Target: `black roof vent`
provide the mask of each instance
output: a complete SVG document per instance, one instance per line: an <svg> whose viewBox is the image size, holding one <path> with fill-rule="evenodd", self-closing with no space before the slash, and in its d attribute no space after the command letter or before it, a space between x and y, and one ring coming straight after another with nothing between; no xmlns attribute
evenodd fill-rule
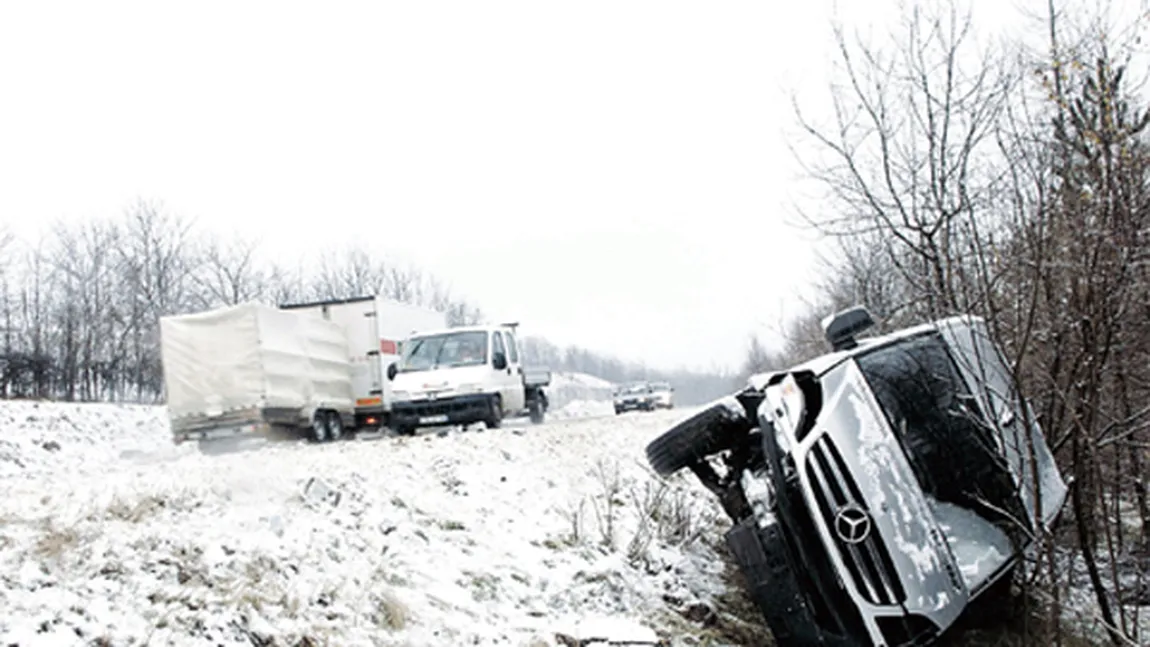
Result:
<svg viewBox="0 0 1150 647"><path fill-rule="evenodd" d="M822 323L826 340L834 351L849 350L858 346L856 335L876 325L873 319L864 306L856 306L832 315L824 319Z"/></svg>

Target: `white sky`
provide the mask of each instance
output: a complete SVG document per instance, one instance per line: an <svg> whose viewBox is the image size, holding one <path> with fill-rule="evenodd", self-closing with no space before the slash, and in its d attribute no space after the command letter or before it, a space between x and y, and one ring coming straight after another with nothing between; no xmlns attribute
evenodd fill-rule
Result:
<svg viewBox="0 0 1150 647"><path fill-rule="evenodd" d="M809 277L810 244L784 222L797 171L782 136L794 124L786 90L822 91L830 52L830 0L802 2L389 2L5 3L0 10L0 218L27 236L49 219L116 215L138 196L162 201L170 210L197 218L203 228L260 236L267 256L281 259L352 243L371 244L382 255L415 262L481 305L493 320L520 320L523 331L663 366L737 366L749 333L777 323L782 307ZM893 6L884 0L852 10L874 17Z"/></svg>

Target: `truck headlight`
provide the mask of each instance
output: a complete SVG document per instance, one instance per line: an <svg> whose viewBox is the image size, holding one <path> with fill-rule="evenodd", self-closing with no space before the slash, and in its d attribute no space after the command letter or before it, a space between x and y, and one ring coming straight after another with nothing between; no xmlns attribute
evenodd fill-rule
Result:
<svg viewBox="0 0 1150 647"><path fill-rule="evenodd" d="M472 394L479 393L483 392L483 386L479 384L462 384L457 387L456 391L461 394Z"/></svg>
<svg viewBox="0 0 1150 647"><path fill-rule="evenodd" d="M396 400L409 400L411 396L410 392L404 391L392 391L392 398Z"/></svg>

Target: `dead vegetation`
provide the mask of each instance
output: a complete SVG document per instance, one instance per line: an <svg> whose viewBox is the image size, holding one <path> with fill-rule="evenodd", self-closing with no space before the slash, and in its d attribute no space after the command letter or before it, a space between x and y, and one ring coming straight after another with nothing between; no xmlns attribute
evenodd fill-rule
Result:
<svg viewBox="0 0 1150 647"><path fill-rule="evenodd" d="M55 520L49 519L44 522L41 533L36 541L34 552L40 558L52 560L58 560L66 554L73 550L79 545L80 539L79 531L73 527L59 526Z"/></svg>
<svg viewBox="0 0 1150 647"><path fill-rule="evenodd" d="M391 591L384 591L373 595L374 607L373 620L377 626L393 631L405 629L411 617L410 609Z"/></svg>

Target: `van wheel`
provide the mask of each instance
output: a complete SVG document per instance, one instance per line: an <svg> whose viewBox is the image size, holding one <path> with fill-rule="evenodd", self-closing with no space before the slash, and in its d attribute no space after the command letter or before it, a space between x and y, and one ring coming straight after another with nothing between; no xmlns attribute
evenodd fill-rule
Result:
<svg viewBox="0 0 1150 647"><path fill-rule="evenodd" d="M327 415L326 427L328 441L338 441L344 436L344 428L341 416L338 412L331 411Z"/></svg>
<svg viewBox="0 0 1150 647"><path fill-rule="evenodd" d="M544 422L545 414L543 402L541 398L533 398L530 403L529 408L529 415L530 421L534 424L540 424Z"/></svg>
<svg viewBox="0 0 1150 647"><path fill-rule="evenodd" d="M324 412L320 411L316 411L313 416L313 420L309 431L308 438L311 442L322 443L328 441L328 426Z"/></svg>
<svg viewBox="0 0 1150 647"><path fill-rule="evenodd" d="M495 429L500 428L503 417L502 403L500 395L493 395L489 400L489 410L487 418L483 421L488 429Z"/></svg>
<svg viewBox="0 0 1150 647"><path fill-rule="evenodd" d="M647 459L652 468L662 476L668 476L709 456L734 447L740 437L750 432L755 427L747 417L741 403L732 397L723 399L676 425L649 443L646 449Z"/></svg>

